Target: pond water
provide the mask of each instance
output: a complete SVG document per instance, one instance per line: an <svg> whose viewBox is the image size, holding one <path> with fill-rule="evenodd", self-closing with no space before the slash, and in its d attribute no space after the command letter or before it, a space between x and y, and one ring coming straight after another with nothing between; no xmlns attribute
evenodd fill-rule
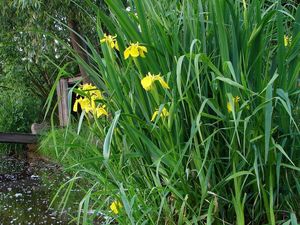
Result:
<svg viewBox="0 0 300 225"><path fill-rule="evenodd" d="M77 206L75 205L68 208L62 213L49 207L51 200L57 189L68 177L64 175L57 165L39 160L33 162L29 162L23 159L19 159L12 157L0 157L0 225L13 224L29 224L47 224L69 224L71 217L69 216L71 211L76 211Z"/></svg>

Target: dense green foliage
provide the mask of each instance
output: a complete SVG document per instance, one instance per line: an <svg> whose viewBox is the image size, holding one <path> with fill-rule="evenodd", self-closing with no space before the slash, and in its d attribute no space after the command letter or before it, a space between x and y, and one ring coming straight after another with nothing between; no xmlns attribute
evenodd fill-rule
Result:
<svg viewBox="0 0 300 225"><path fill-rule="evenodd" d="M85 22L83 14L86 13L77 9L76 4L69 1L21 1L17 0L9 1L0 1L0 24L1 28L0 33L0 97L1 101L0 118L0 131L29 132L31 122L41 122L43 119L43 107L56 77L59 72L59 67L74 60L70 55L64 46L59 44L59 41L53 38L54 34L58 40L63 40L66 45L70 48L70 31L68 27L63 25L68 20L80 21L82 27L81 31L92 38L93 29ZM73 76L78 75L78 66L73 66L69 73Z"/></svg>
<svg viewBox="0 0 300 225"><path fill-rule="evenodd" d="M41 100L29 91L26 85L24 85L24 78L15 76L10 74L0 80L1 91L2 93L0 96L0 106L1 104L0 113L0 132L31 132L30 127L33 122L43 119L39 109L42 108Z"/></svg>
<svg viewBox="0 0 300 225"><path fill-rule="evenodd" d="M300 196L300 170L299 105L300 95L298 83L300 66L300 8L291 1L241 1L201 0L184 1L167 0L129 1L131 11L127 11L121 1L105 0L110 12L109 16L93 3L88 3L86 8L93 9L97 17L92 17L100 39L104 36L102 29L117 37L120 51L111 48L106 43L94 45L87 40L90 62L86 63L78 55L74 55L81 66L85 68L94 84L105 93L107 109L110 114L107 118L80 117L77 130L70 127L62 131L53 130L43 142L43 150L53 155L77 175L73 179L83 178L91 186L79 207L78 224L88 224L88 210L92 209L109 215L121 224L283 224L296 224L300 214L299 202ZM148 72L161 75L171 88L166 90L156 82L152 91L145 91L140 83ZM144 58L139 57L124 59L123 53L130 43L138 42L149 49ZM108 207L113 201L120 201L123 206L116 217ZM151 116L155 110L159 110L157 119L151 122ZM71 188L67 188L63 199L66 203ZM170 114L164 116L161 112L165 106ZM286 37L292 37L290 41L286 42Z"/></svg>

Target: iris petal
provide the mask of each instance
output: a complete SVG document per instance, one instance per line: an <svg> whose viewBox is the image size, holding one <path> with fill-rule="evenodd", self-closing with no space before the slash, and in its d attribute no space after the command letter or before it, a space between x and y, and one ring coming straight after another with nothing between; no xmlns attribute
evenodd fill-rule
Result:
<svg viewBox="0 0 300 225"><path fill-rule="evenodd" d="M73 106L73 111L76 112L78 111L78 105L79 101L77 98Z"/></svg>
<svg viewBox="0 0 300 225"><path fill-rule="evenodd" d="M141 80L141 83L144 89L147 91L151 90L152 86L152 85L154 81L152 76L147 76Z"/></svg>
<svg viewBox="0 0 300 225"><path fill-rule="evenodd" d="M138 47L136 46L132 46L130 50L130 53L132 57L138 57L139 55Z"/></svg>
<svg viewBox="0 0 300 225"><path fill-rule="evenodd" d="M152 116L151 121L152 122L153 122L158 114L158 111L155 111Z"/></svg>
<svg viewBox="0 0 300 225"><path fill-rule="evenodd" d="M130 50L128 47L124 52L124 57L126 60L129 56L130 54Z"/></svg>
<svg viewBox="0 0 300 225"><path fill-rule="evenodd" d="M163 88L169 89L169 88L168 84L164 81L162 77L159 77L158 81L159 81Z"/></svg>

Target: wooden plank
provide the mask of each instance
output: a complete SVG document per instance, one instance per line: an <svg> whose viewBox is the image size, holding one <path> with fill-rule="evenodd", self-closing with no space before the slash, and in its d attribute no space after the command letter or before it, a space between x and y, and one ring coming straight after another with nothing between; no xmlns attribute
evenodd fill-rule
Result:
<svg viewBox="0 0 300 225"><path fill-rule="evenodd" d="M77 82L82 80L83 78L81 76L77 76L75 77L67 78L67 80L68 84L72 84L77 83Z"/></svg>
<svg viewBox="0 0 300 225"><path fill-rule="evenodd" d="M32 134L20 133L6 133L0 132L0 143L13 143L26 144L30 144L37 143L37 135Z"/></svg>

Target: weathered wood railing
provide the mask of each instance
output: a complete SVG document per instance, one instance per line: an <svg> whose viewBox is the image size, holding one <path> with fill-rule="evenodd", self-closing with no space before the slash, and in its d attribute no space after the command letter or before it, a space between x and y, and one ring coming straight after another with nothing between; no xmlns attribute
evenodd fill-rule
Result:
<svg viewBox="0 0 300 225"><path fill-rule="evenodd" d="M8 133L0 132L0 143L9 143L26 144L32 144L37 143L38 136L34 134L24 133Z"/></svg>

